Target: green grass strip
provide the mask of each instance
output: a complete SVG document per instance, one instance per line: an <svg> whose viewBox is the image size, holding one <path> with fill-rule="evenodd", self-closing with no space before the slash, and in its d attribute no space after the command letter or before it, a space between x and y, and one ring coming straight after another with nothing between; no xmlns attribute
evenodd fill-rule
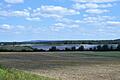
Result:
<svg viewBox="0 0 120 80"><path fill-rule="evenodd" d="M2 66L0 66L0 80L56 80L51 78L46 77L33 74L21 71L14 69L9 69Z"/></svg>

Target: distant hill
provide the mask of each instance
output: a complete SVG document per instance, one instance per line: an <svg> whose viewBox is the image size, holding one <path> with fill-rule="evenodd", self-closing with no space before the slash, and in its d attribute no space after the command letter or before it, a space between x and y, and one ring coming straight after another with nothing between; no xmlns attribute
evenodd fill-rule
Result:
<svg viewBox="0 0 120 80"><path fill-rule="evenodd" d="M114 40L120 41L120 39L116 39Z"/></svg>
<svg viewBox="0 0 120 80"><path fill-rule="evenodd" d="M57 42L61 41L65 41L63 40L32 40L30 41L23 41L26 42L54 42L59 41Z"/></svg>
<svg viewBox="0 0 120 80"><path fill-rule="evenodd" d="M64 44L120 44L120 39L115 39L113 40L33 40L29 41L17 42L0 42L0 45L22 45L20 44L25 45L33 45L38 44L36 45L40 44L44 45L42 44L47 45L57 45L61 44L59 45Z"/></svg>
<svg viewBox="0 0 120 80"><path fill-rule="evenodd" d="M50 44L48 45L57 44L120 44L120 39L116 39L114 40L34 40L23 42L25 44Z"/></svg>
<svg viewBox="0 0 120 80"><path fill-rule="evenodd" d="M49 42L49 40L32 40L30 41L23 41L26 42Z"/></svg>
<svg viewBox="0 0 120 80"><path fill-rule="evenodd" d="M116 39L116 40L120 40L120 39Z"/></svg>

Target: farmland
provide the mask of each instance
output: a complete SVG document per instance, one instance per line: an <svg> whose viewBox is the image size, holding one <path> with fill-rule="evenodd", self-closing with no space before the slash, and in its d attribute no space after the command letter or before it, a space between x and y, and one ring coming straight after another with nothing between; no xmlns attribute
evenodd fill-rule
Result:
<svg viewBox="0 0 120 80"><path fill-rule="evenodd" d="M76 51L72 52L0 52L0 64L1 64L9 68L13 68L21 70L43 76L53 78L60 80L120 80L120 52L92 52L88 51L84 52L79 52Z"/></svg>

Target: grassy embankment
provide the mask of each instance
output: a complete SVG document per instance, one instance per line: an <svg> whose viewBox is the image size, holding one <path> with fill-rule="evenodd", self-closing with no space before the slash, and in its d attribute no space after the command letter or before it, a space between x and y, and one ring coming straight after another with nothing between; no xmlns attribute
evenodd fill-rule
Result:
<svg viewBox="0 0 120 80"><path fill-rule="evenodd" d="M0 65L0 80L56 80L51 78L50 78L37 75L25 72L19 71L20 70L10 69L6 68Z"/></svg>

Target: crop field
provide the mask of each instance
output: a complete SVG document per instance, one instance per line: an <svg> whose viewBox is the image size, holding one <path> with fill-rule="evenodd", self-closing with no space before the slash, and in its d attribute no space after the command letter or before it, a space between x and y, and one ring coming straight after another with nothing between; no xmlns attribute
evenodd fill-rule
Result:
<svg viewBox="0 0 120 80"><path fill-rule="evenodd" d="M47 77L52 78L54 78L58 80L120 80L120 52L92 52L88 51L90 52L0 52L0 64L5 66L9 68L13 68L21 70L28 72L30 72L38 75Z"/></svg>

